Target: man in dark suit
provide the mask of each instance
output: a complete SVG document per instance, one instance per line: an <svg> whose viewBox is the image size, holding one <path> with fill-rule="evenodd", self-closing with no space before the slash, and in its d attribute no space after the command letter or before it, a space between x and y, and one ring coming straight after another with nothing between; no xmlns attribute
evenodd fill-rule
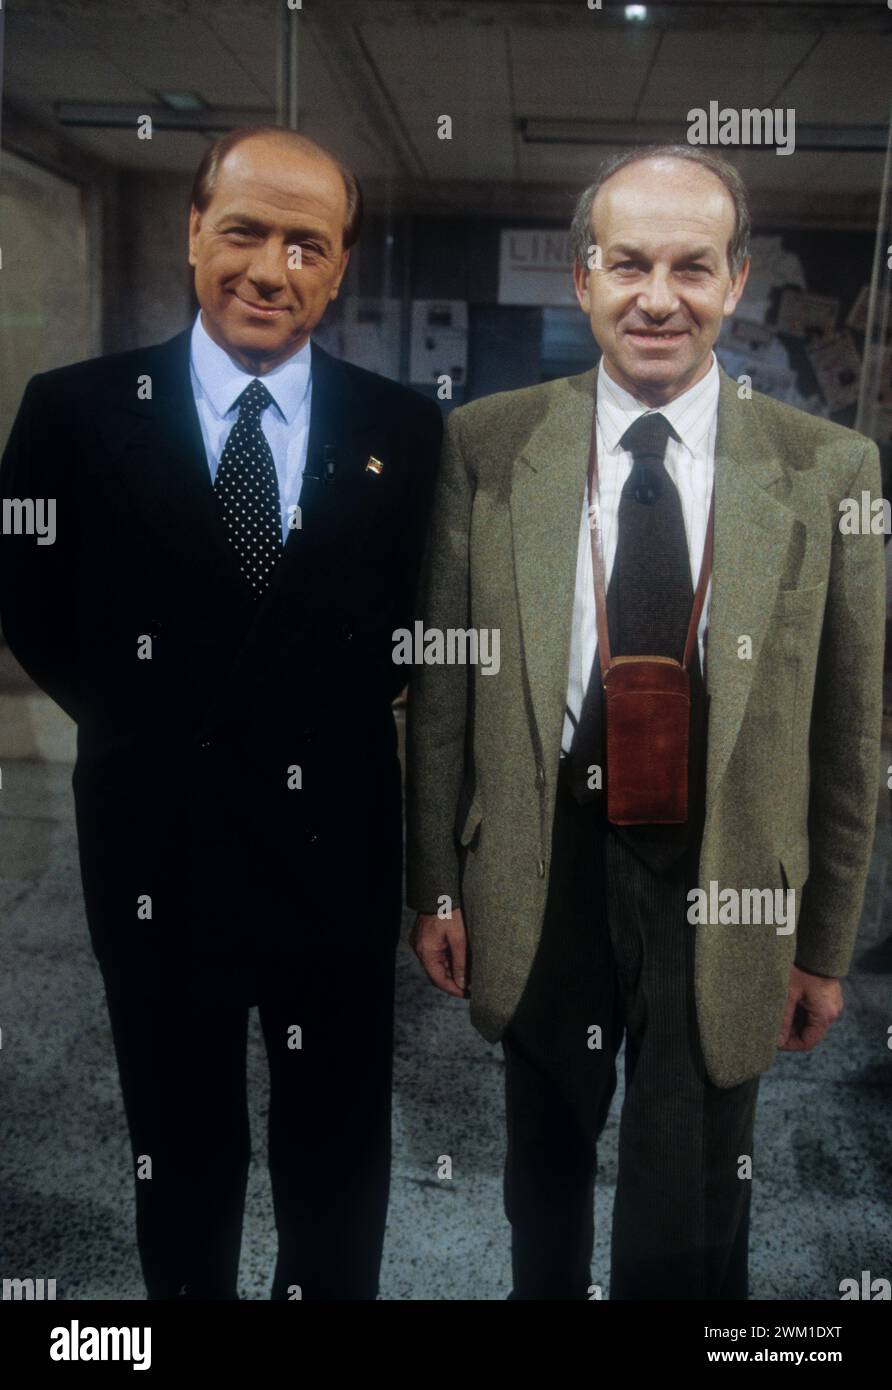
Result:
<svg viewBox="0 0 892 1390"><path fill-rule="evenodd" d="M0 614L6 639L29 674L78 722L78 757L73 779L87 922L105 985L133 1151L139 1247L149 1298L235 1298L250 1145L245 1080L247 1008L258 1004L270 1063L270 1167L279 1245L272 1298L372 1299L376 1296L389 1182L393 962L401 911L401 785L392 704L406 678L391 661L391 633L410 621L441 433L437 406L390 381L331 358L309 339L342 281L362 217L356 178L323 149L293 132L265 126L231 133L209 148L195 178L188 242L200 310L192 329L160 344L38 375L28 385L1 467L4 498L55 498L57 539L47 546L24 534L2 537Z"/></svg>

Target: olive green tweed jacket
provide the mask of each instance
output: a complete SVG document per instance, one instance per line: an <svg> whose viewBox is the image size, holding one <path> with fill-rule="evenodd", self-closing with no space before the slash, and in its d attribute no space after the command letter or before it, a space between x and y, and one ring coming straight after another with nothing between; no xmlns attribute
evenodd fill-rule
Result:
<svg viewBox="0 0 892 1390"><path fill-rule="evenodd" d="M715 474L715 549L706 677L710 696L705 826L700 857L701 888L795 889L797 928L785 936L772 925L684 925L696 934L695 996L701 1041L709 1076L718 1086L730 1087L768 1069L774 1058L791 964L828 977L846 974L853 950L872 845L879 772L885 603L882 535L844 533L839 524L841 499L881 496L878 448L863 436L760 395L740 400L737 384L721 371ZM419 665L410 686L407 740L407 897L418 911L435 911L443 894L462 907L471 943L471 1019L490 1042L502 1036L521 997L537 949L548 888L557 771L567 689L579 519L583 499L596 376L593 372L483 399L454 411L449 419L421 583L420 608L426 629L499 629L500 669L487 675L480 665Z"/></svg>

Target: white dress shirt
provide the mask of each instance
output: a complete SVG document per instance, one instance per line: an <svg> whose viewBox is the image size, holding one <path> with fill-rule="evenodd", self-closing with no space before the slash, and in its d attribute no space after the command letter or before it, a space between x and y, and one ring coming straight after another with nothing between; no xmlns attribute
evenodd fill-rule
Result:
<svg viewBox="0 0 892 1390"><path fill-rule="evenodd" d="M309 435L312 388L311 375L311 347L308 341L301 349L279 366L257 379L261 380L274 400L261 414L261 427L271 449L277 476L281 508L283 545L289 535L289 520L298 504L306 460ZM256 376L239 365L207 333L198 312L191 336L190 375L212 482L215 478L227 438L238 416L237 399Z"/></svg>
<svg viewBox="0 0 892 1390"><path fill-rule="evenodd" d="M660 410L680 437L668 441L664 463L678 491L686 530L693 588L697 585L702 560L714 474L714 456L718 414L719 372L714 353L709 371L701 380ZM632 453L619 447L619 441L632 423L651 409L611 379L602 360L598 376L596 409L599 486L599 517L606 586L609 582L616 552L620 495L633 467ZM562 738L562 752L568 753L573 735L574 719L578 721L593 665L597 657L597 635L587 491L580 520L572 628L567 707ZM703 664L711 587L710 580L698 630L700 659Z"/></svg>

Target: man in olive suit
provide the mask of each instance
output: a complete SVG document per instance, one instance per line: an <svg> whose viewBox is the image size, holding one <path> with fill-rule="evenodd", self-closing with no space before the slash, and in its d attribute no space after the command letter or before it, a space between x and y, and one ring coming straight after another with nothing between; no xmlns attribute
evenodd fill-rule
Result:
<svg viewBox="0 0 892 1390"><path fill-rule="evenodd" d="M626 1080L613 1225L610 1297L622 1299L746 1299L753 1122L759 1078L781 1050L812 1049L840 1013L870 857L879 765L884 598L882 537L839 525L844 500L881 497L878 449L868 438L765 397L720 370L712 347L746 284L748 221L746 192L731 165L684 145L637 151L610 162L580 200L574 225L576 292L603 355L595 371L474 402L450 415L423 575L422 610L427 630L499 631L499 672L468 663L421 666L409 700L408 900L419 911L412 942L433 983L456 997L470 989L472 1021L488 1041L502 1040L506 1064L508 1147L504 1195L513 1238L513 1298L591 1298L592 1200L599 1139L616 1083L615 1057L624 1039ZM591 519L604 568L611 654L681 659L689 624L692 631L686 821L629 825L608 817L607 794L626 792L624 765L606 759ZM710 533L715 547L711 581L697 627L690 616ZM664 771L656 736L644 727L632 752ZM590 507L587 480L591 441L598 465Z"/></svg>

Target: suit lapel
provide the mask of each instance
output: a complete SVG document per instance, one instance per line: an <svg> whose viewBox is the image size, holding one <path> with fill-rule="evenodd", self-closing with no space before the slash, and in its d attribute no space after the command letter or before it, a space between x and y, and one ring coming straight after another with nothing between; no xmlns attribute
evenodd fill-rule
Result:
<svg viewBox="0 0 892 1390"><path fill-rule="evenodd" d="M720 368L720 391L715 463L715 517L713 590L710 602L707 673L710 704L707 773L707 813L721 783L741 727L751 686L782 578L783 561L790 544L794 522L793 513L772 495L771 488L783 475L782 462L770 434L760 425L759 408L753 401L738 400L736 383ZM740 638L752 639L752 655L740 657Z"/></svg>
<svg viewBox="0 0 892 1390"><path fill-rule="evenodd" d="M105 441L104 457L114 460L115 470L127 490L138 515L152 533L154 541L179 568L181 582L208 586L222 598L228 593L242 603L247 595L234 551L222 526L210 477L206 453L191 386L189 359L191 334L186 331L163 345L146 350L145 359L100 420L100 429ZM142 384L144 391L150 382L151 397L140 400L137 389Z"/></svg>
<svg viewBox="0 0 892 1390"><path fill-rule="evenodd" d="M340 563L334 547L351 515L351 503L358 499L353 487L370 455L355 444L368 431L367 397L351 388L344 365L313 343L311 347L312 399L307 455L299 500L300 525L289 531L281 560L259 610L259 618L276 609L282 597L293 584L296 574L308 566L322 580L318 566L324 560L331 567Z"/></svg>
<svg viewBox="0 0 892 1390"><path fill-rule="evenodd" d="M558 757L566 699L580 517L585 487L596 375L596 370L556 383L545 415L534 425L515 464L510 501L515 574L524 654L532 705L544 755Z"/></svg>

